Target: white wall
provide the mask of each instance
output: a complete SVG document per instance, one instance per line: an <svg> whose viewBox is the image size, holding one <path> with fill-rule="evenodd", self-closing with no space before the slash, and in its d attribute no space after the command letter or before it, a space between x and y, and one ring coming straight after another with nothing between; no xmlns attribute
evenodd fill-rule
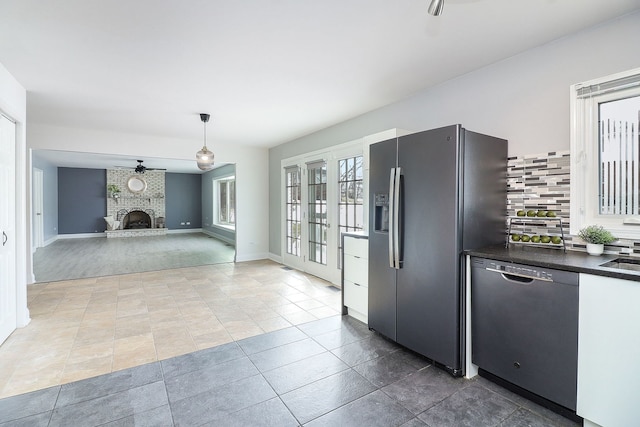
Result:
<svg viewBox="0 0 640 427"><path fill-rule="evenodd" d="M17 327L28 325L30 319L27 304L27 294L26 290L27 278L27 264L30 259L30 240L27 225L28 212L27 197L27 182L26 171L31 169L27 168L26 149L26 91L1 63L0 66L0 111L16 122L16 197L16 275L17 297Z"/></svg>
<svg viewBox="0 0 640 427"><path fill-rule="evenodd" d="M540 153L569 149L570 128L569 105L569 86L575 83L637 67L640 62L640 11L536 48L423 91L409 98L271 149L269 163L271 201L270 210L270 252L276 256L280 255L280 163L281 159L348 141L393 128L417 131L460 123L470 130L509 139L509 156Z"/></svg>
<svg viewBox="0 0 640 427"><path fill-rule="evenodd" d="M241 146L229 147L220 146L216 148L215 143L209 147L214 151L218 163L236 163L237 201L237 214L238 228L236 232L237 261L267 258L268 254L268 183L265 178L268 174L268 149ZM147 158L151 157L192 160L197 150L201 148L201 141L102 131L37 124L29 124L29 132L28 147L32 149L44 149L96 153L130 155L134 158Z"/></svg>

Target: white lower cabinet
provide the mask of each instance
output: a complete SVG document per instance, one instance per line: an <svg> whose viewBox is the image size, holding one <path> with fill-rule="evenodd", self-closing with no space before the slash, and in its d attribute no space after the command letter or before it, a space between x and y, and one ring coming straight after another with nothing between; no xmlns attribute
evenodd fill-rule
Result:
<svg viewBox="0 0 640 427"><path fill-rule="evenodd" d="M577 414L585 419L585 426L597 425L610 427L638 425L640 396L638 392L638 381L640 381L640 314L640 282L582 274L580 279Z"/></svg>
<svg viewBox="0 0 640 427"><path fill-rule="evenodd" d="M343 313L351 316L365 323L368 323L368 241L366 236L358 235L343 234L343 259L342 268L343 278L342 282L343 298Z"/></svg>

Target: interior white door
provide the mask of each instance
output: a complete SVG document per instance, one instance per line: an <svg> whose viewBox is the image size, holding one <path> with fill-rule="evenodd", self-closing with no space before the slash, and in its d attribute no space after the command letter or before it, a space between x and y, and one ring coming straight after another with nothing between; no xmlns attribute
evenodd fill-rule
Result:
<svg viewBox="0 0 640 427"><path fill-rule="evenodd" d="M33 232L34 236L33 240L34 250L44 246L44 227L43 194L43 180L44 178L42 170L35 168L34 167L33 172Z"/></svg>
<svg viewBox="0 0 640 427"><path fill-rule="evenodd" d="M15 230L15 208L16 204L15 183L15 155L16 127L14 122L0 114L0 237L1 241L0 252L0 345L15 330L17 318L16 281L16 266L15 257L16 253Z"/></svg>

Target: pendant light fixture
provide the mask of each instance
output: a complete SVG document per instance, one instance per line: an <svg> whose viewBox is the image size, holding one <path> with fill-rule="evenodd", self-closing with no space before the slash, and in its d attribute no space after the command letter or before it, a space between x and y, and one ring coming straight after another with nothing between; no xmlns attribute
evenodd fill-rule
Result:
<svg viewBox="0 0 640 427"><path fill-rule="evenodd" d="M438 16L442 13L444 2L444 0L431 0L431 2L428 8L428 13L434 16Z"/></svg>
<svg viewBox="0 0 640 427"><path fill-rule="evenodd" d="M196 153L196 157L197 163L198 168L205 171L211 170L213 168L214 160L214 153L207 148L206 143L206 123L209 121L210 115L205 113L200 113L200 118L204 125L204 145L201 150Z"/></svg>

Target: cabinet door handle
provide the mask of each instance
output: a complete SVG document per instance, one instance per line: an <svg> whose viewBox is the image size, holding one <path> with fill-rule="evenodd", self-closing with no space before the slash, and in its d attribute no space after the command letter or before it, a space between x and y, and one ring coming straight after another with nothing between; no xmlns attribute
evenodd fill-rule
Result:
<svg viewBox="0 0 640 427"><path fill-rule="evenodd" d="M360 287L361 285L357 283L354 282L353 284Z"/></svg>
<svg viewBox="0 0 640 427"><path fill-rule="evenodd" d="M3 230L2 235L3 233L3 239L2 246L4 247L7 241L8 241L8 237L6 233Z"/></svg>

